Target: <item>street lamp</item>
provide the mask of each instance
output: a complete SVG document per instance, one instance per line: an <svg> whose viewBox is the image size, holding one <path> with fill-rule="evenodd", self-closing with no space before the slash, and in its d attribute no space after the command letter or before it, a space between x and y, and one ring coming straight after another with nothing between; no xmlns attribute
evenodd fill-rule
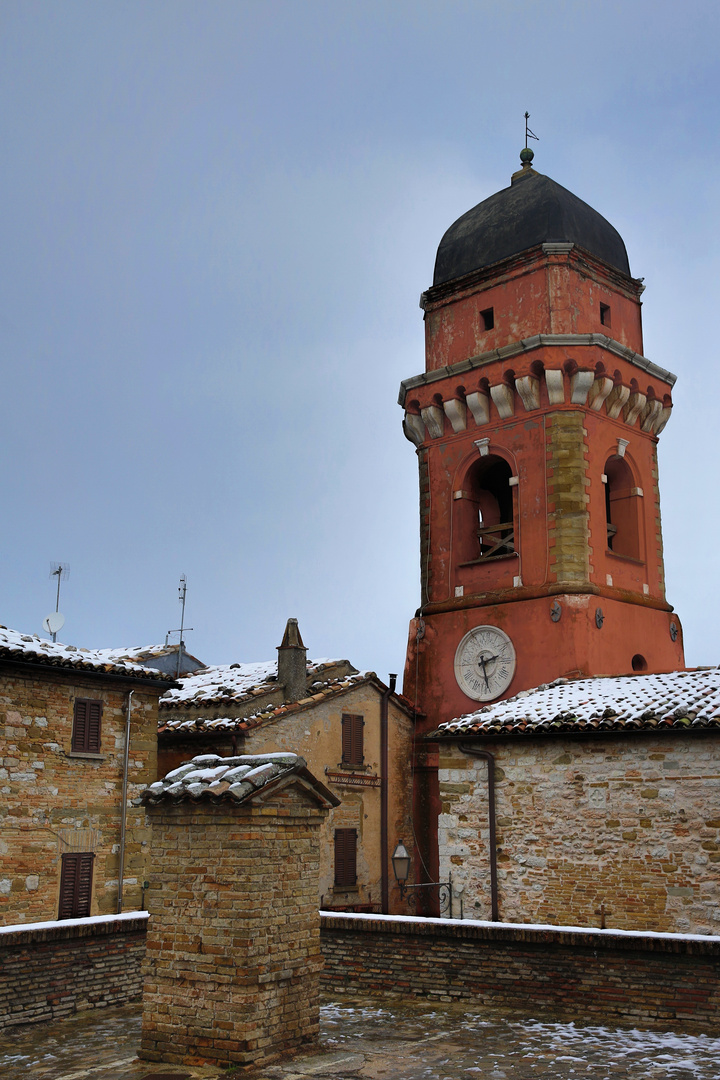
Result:
<svg viewBox="0 0 720 1080"><path fill-rule="evenodd" d="M404 898L406 883L409 874L411 858L401 839L396 848L392 857L392 861L395 877L399 887L401 899Z"/></svg>
<svg viewBox="0 0 720 1080"><path fill-rule="evenodd" d="M419 897L426 904L433 896L433 890L437 890L435 896L441 913L448 911L449 917L453 918L452 903L452 876L448 874L448 882L427 882L411 885L406 884L410 872L411 858L402 840L400 840L396 847L391 860L401 900L405 900L405 895L411 890L418 890L409 894L406 901L409 906L416 906Z"/></svg>

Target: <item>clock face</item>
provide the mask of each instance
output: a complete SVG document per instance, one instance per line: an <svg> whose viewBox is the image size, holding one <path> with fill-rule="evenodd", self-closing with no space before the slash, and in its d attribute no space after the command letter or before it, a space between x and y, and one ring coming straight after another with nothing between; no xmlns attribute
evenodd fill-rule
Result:
<svg viewBox="0 0 720 1080"><path fill-rule="evenodd" d="M500 696L511 684L516 664L516 654L511 640L501 629L486 625L477 627L466 634L459 643L454 660L455 677L464 694L476 701L490 701Z"/></svg>

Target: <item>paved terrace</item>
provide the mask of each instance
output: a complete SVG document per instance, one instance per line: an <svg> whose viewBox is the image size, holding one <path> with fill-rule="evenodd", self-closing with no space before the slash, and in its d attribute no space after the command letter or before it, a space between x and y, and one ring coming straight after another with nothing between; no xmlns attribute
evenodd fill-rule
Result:
<svg viewBox="0 0 720 1080"><path fill-rule="evenodd" d="M136 1056L140 1034L140 1004L102 1010L88 1010L58 1023L29 1025L4 1032L0 1042L0 1076L5 1080L213 1080L243 1076L251 1080L487 1080L529 1080L540 1077L556 1080L602 1080L627 1076L635 1080L716 1080L720 1073L720 1037L559 1023L548 1016L509 1016L498 1011L366 997L342 998L322 1005L320 1047L305 1054L248 1072L141 1062Z"/></svg>

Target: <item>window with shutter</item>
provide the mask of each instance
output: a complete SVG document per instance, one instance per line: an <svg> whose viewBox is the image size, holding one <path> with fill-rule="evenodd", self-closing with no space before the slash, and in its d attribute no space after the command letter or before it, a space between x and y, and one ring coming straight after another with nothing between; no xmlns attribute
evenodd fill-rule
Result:
<svg viewBox="0 0 720 1080"><path fill-rule="evenodd" d="M74 711L72 741L72 752L100 753L100 739L102 708L103 701L77 698L74 704Z"/></svg>
<svg viewBox="0 0 720 1080"><path fill-rule="evenodd" d="M348 714L342 714L342 765L362 766L364 762L364 751L363 736L364 720L362 715Z"/></svg>
<svg viewBox="0 0 720 1080"><path fill-rule="evenodd" d="M334 835L334 881L335 887L347 887L354 886L356 882L357 834L355 829L336 829Z"/></svg>
<svg viewBox="0 0 720 1080"><path fill-rule="evenodd" d="M58 919L77 918L85 917L90 915L92 888L92 878L94 854L81 852L62 855L59 907Z"/></svg>

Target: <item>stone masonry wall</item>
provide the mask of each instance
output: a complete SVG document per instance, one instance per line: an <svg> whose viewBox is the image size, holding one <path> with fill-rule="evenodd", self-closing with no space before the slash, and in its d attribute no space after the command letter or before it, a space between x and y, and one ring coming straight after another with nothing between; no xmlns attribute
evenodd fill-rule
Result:
<svg viewBox="0 0 720 1080"><path fill-rule="evenodd" d="M588 463L587 431L583 424L583 412L567 412L548 415L547 454L548 486L549 564L558 582L577 584L589 581L591 570L590 565L588 495L587 490L591 480L587 477Z"/></svg>
<svg viewBox="0 0 720 1080"><path fill-rule="evenodd" d="M319 833L323 814L295 787L287 787L258 806L202 803L161 804L149 808L153 830L153 866L148 901L150 915L143 1001L142 1056L150 1060L190 1064L207 1061L241 1065L259 1061L317 1039L319 976L321 966L318 906Z"/></svg>
<svg viewBox="0 0 720 1080"><path fill-rule="evenodd" d="M89 851L95 852L91 914L111 914L117 910L122 779L128 685L83 673L30 672L18 665L0 672L0 924L57 919L61 856L64 852ZM149 831L144 808L130 804L155 777L157 749L157 700L162 688L153 691L135 689L132 706L124 893L124 910L140 909L149 848ZM102 699L101 754L85 755L72 753L72 730L75 697Z"/></svg>
<svg viewBox="0 0 720 1080"><path fill-rule="evenodd" d="M552 1018L639 1023L644 1027L664 1027L671 1022L686 1030L716 1031L720 992L720 938L704 940L592 932L563 931L538 928L375 916L333 915L322 918L323 988L328 993L388 993L424 997L444 1002L471 999L474 1008L484 1004L522 1010L550 1011Z"/></svg>
<svg viewBox="0 0 720 1080"><path fill-rule="evenodd" d="M668 736L637 734L615 737L485 740L478 744L495 755L499 912L501 921L599 927L604 914L607 928L698 933L720 932L720 740L712 735L673 734ZM490 918L487 771L485 762L467 755L451 743L440 744L439 779L441 810L439 821L440 881L452 873L455 890L461 890L465 918Z"/></svg>
<svg viewBox="0 0 720 1080"><path fill-rule="evenodd" d="M29 928L18 926L4 929L0 934L0 1028L29 1023L55 1020L84 1009L122 1004L140 996L142 988L141 967L144 954L147 917L132 915L89 921L72 920Z"/></svg>

